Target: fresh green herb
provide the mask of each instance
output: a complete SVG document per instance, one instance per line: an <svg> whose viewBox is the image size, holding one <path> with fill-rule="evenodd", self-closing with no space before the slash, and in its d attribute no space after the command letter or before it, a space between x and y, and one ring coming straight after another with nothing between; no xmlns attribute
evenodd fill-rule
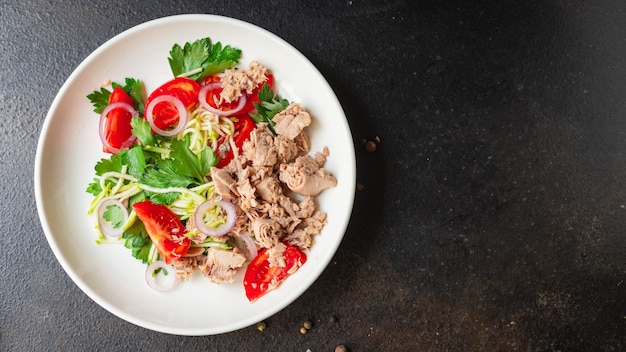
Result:
<svg viewBox="0 0 626 352"><path fill-rule="evenodd" d="M150 195L150 199L153 203L157 204L170 205L180 196L180 192L168 192L166 193L157 193Z"/></svg>
<svg viewBox="0 0 626 352"><path fill-rule="evenodd" d="M150 250L152 242L146 231L144 226L141 221L135 221L124 233L122 237L125 241L124 246L129 249L131 249L132 255L135 258L140 260L144 263L148 263Z"/></svg>
<svg viewBox="0 0 626 352"><path fill-rule="evenodd" d="M126 77L124 85L116 82L111 83L112 88L119 87L123 89L133 100L134 108L138 111L140 115L143 115L144 107L143 86L140 80ZM100 115L109 103L109 99L112 92L101 86L100 90L96 90L88 95L87 97L94 107L94 112Z"/></svg>
<svg viewBox="0 0 626 352"><path fill-rule="evenodd" d="M101 90L97 90L86 96L92 104L94 108L94 113L101 114L104 109L109 103L109 99L111 92L103 87L99 89Z"/></svg>
<svg viewBox="0 0 626 352"><path fill-rule="evenodd" d="M268 124L268 126L272 131L273 122L272 120L274 116L288 107L290 103L287 99L284 99L274 94L268 83L264 83L258 93L259 103L255 102L254 105L256 109L256 113L250 113L250 117L256 122L259 123L263 122Z"/></svg>
<svg viewBox="0 0 626 352"><path fill-rule="evenodd" d="M113 228L118 228L124 225L124 212L118 206L114 205L110 205L106 207L106 208L103 214L103 218L110 223Z"/></svg>
<svg viewBox="0 0 626 352"><path fill-rule="evenodd" d="M122 149L119 153L111 155L110 159L104 159L104 158L97 162L94 168L97 176L100 176L108 172L121 172L123 164L122 160L126 151ZM94 178L94 179L88 186L86 191L94 196L98 196L102 191L102 187L100 186L100 182L98 178Z"/></svg>
<svg viewBox="0 0 626 352"><path fill-rule="evenodd" d="M142 150L141 146L136 146L126 151L122 156L122 162L126 165L128 165L128 174L136 178L140 178L144 173L147 167L143 150Z"/></svg>
<svg viewBox="0 0 626 352"><path fill-rule="evenodd" d="M147 200L147 198L145 192L141 192L137 194L130 197L129 200L129 208L133 208L132 207L133 204Z"/></svg>
<svg viewBox="0 0 626 352"><path fill-rule="evenodd" d="M169 159L165 159L159 161L155 166L147 170L144 176L140 179L140 183L153 187L160 188L177 187L186 188L190 185L195 183L194 179L185 175L180 174L178 168L174 166L173 160Z"/></svg>
<svg viewBox="0 0 626 352"><path fill-rule="evenodd" d="M94 178L93 180L88 186L86 190L86 192L95 196L98 196L102 191L102 187L101 189L100 183L98 178Z"/></svg>
<svg viewBox="0 0 626 352"><path fill-rule="evenodd" d="M182 47L176 43L170 51L170 56L168 59L172 73L176 76L185 75L190 78L196 80L200 80L212 75L222 72L237 65L238 61L241 56L241 50L232 47L228 45L224 46L219 42L213 44L210 38L205 38L196 40L192 43L187 42Z"/></svg>
<svg viewBox="0 0 626 352"><path fill-rule="evenodd" d="M123 166L127 167L127 173L138 179L138 183L157 188L187 188L191 186L196 186L206 183L205 177L210 173L210 168L216 165L218 160L213 150L209 147L205 147L199 156L189 149L189 137L184 140L172 138L169 140L169 157L165 159L158 158L155 153L139 145L127 150L122 150L106 159L101 159L95 166L96 175L101 176L108 172L122 172ZM148 197L157 203L170 204L178 197L179 193L175 192L160 194L144 194L142 198ZM137 134L139 139L148 139L147 135L152 133L144 130L144 123L139 119L133 119L134 127L133 131ZM99 178L95 178L86 188L88 193L98 196L102 191ZM113 181L107 180L107 184L113 185ZM155 148L162 148L156 144Z"/></svg>
<svg viewBox="0 0 626 352"><path fill-rule="evenodd" d="M156 139L153 134L150 126L149 122L143 119L139 118L133 118L131 120L132 134L136 136L143 145L155 145Z"/></svg>
<svg viewBox="0 0 626 352"><path fill-rule="evenodd" d="M130 78L125 78L125 85L121 85L117 83L113 82L111 87L115 88L117 86L121 87L133 100L133 104L136 109L141 116L143 116L144 112L145 99L144 98L143 85L141 81L136 79Z"/></svg>
<svg viewBox="0 0 626 352"><path fill-rule="evenodd" d="M210 168L216 165L217 159L213 150L206 146L201 153L200 158L190 150L188 146L189 142L189 137L187 136L186 140L172 139L171 142L171 151L170 156L174 161L172 165L177 171L181 175L190 177L197 181L198 184L206 183L205 176L210 173Z"/></svg>
<svg viewBox="0 0 626 352"><path fill-rule="evenodd" d="M94 168L96 172L96 175L100 176L107 172L121 172L123 164L122 158L125 152L127 151L123 150L118 153L111 155L111 157L107 159L104 158L97 162Z"/></svg>

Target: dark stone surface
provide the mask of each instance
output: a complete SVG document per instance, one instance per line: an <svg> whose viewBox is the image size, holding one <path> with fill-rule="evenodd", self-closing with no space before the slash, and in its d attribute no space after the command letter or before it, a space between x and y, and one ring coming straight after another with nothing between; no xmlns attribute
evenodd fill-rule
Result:
<svg viewBox="0 0 626 352"><path fill-rule="evenodd" d="M113 351L183 350L246 351L331 351L342 343L354 351L616 351L626 350L626 73L626 3L622 1L337 1L324 3L299 1L190 1L58 2L8 0L0 4L0 60L3 65L0 83L1 192L0 259L0 351ZM113 36L144 21L180 13L212 13L242 19L272 31L304 53L328 79L346 111L357 147L358 181L361 185L346 237L328 269L302 297L266 321L267 329L260 333L254 326L220 336L182 337L153 332L127 323L96 305L67 277L48 246L37 218L32 178L37 137L54 95L75 67L92 51ZM380 136L376 152L365 152L358 141ZM314 328L303 336L298 329L306 319L314 322Z"/></svg>

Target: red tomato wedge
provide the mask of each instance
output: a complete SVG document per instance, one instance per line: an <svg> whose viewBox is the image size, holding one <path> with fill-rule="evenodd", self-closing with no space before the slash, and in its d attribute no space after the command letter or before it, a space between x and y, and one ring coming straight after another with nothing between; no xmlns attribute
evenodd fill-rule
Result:
<svg viewBox="0 0 626 352"><path fill-rule="evenodd" d="M142 201L133 205L133 209L143 224L148 234L164 261L168 264L186 254L191 244L190 239L185 236L186 231L185 227L177 216L170 209L163 205L159 204L155 204L150 201Z"/></svg>
<svg viewBox="0 0 626 352"><path fill-rule="evenodd" d="M191 79L183 77L177 77L165 83L152 92L147 99L145 106L146 107L157 97L164 95L170 95L179 99L188 110L192 110L198 103L198 94L201 87L197 82ZM159 128L166 131L169 127L177 125L179 117L179 113L171 104L165 103L157 103L153 110L154 120L154 124Z"/></svg>
<svg viewBox="0 0 626 352"><path fill-rule="evenodd" d="M268 259L269 255L267 247L261 251L252 261L247 268L244 277L244 287L246 295L250 302L254 302L268 292L276 288L289 276L299 269L307 260L306 254L297 248L285 243L286 248L283 254L284 260L286 264L284 267L276 266L270 267Z"/></svg>
<svg viewBox="0 0 626 352"><path fill-rule="evenodd" d="M132 135L132 129L131 124L132 116L130 112L121 108L117 108L110 111L107 115L104 127L104 137L111 148L121 149ZM121 87L115 87L109 97L109 104L120 102L126 103L133 106L133 100ZM103 152L112 153L117 152L114 150L109 150L105 147L103 147Z"/></svg>
<svg viewBox="0 0 626 352"><path fill-rule="evenodd" d="M239 116L235 118L234 125L235 130L232 137L235 145L240 152L243 144L249 137L251 133L256 127L256 123L248 116ZM228 151L225 155L217 155L221 158L215 167L221 168L227 165L232 160L234 155L233 151L229 146ZM217 150L221 150L220 146L224 141L226 139L222 139L218 145Z"/></svg>

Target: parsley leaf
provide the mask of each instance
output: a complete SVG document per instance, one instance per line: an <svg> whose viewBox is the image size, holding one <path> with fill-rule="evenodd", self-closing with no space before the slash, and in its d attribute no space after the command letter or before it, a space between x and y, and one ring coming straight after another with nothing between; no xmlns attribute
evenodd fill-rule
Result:
<svg viewBox="0 0 626 352"><path fill-rule="evenodd" d="M111 155L110 159L102 159L98 162L96 164L94 168L97 176L100 176L107 172L121 172L123 163L122 158L126 151L122 149L119 153Z"/></svg>
<svg viewBox="0 0 626 352"><path fill-rule="evenodd" d="M206 182L205 177L210 172L210 168L216 164L217 160L213 150L209 147L205 147L201 154L200 158L188 148L189 138L187 137L185 141L177 139L171 139L171 151L170 156L173 160L173 165L180 175L188 176L192 178L201 184Z"/></svg>
<svg viewBox="0 0 626 352"><path fill-rule="evenodd" d="M191 185L197 183L193 178L180 174L172 159L166 159L162 160L159 160L155 166L148 169L144 176L140 179L140 183L157 188L162 188L175 187L186 188ZM177 199L180 194L179 192L157 193L146 192L154 203L161 204L171 204Z"/></svg>
<svg viewBox="0 0 626 352"><path fill-rule="evenodd" d="M274 93L268 83L264 83L258 94L259 102L253 102L256 109L256 113L250 113L249 115L256 123L267 123L269 128L272 130L273 122L272 120L274 116L288 107L290 103L287 99L280 98L279 96L274 94Z"/></svg>
<svg viewBox="0 0 626 352"><path fill-rule="evenodd" d="M133 100L133 104L137 109L140 115L144 115L144 109L145 101L143 91L143 86L141 81L137 79L129 78L125 78L125 85L123 86L117 83L113 82L112 85L113 88L117 87L121 87Z"/></svg>
<svg viewBox="0 0 626 352"><path fill-rule="evenodd" d="M92 104L94 108L94 113L101 114L104 109L109 103L109 98L112 92L102 87L100 90L96 90L87 96L87 97Z"/></svg>
<svg viewBox="0 0 626 352"><path fill-rule="evenodd" d="M169 192L167 193L157 193L150 196L150 199L153 203L158 204L171 205L180 196L180 192Z"/></svg>
<svg viewBox="0 0 626 352"><path fill-rule="evenodd" d="M219 42L213 44L210 38L205 38L196 40L192 43L187 42L182 47L176 43L172 48L168 59L173 75L178 76L192 72L188 77L195 80L199 80L233 67L237 65L238 61L241 56L241 50L232 47L228 45L224 46Z"/></svg>
<svg viewBox="0 0 626 352"><path fill-rule="evenodd" d="M143 145L155 145L156 139L153 134L150 126L149 122L143 119L139 118L133 118L131 120L132 134L136 136Z"/></svg>
<svg viewBox="0 0 626 352"><path fill-rule="evenodd" d="M103 158L97 162L94 168L97 176L100 176L107 172L121 172L123 163L122 162L122 155L127 151L122 151L117 154L113 154L108 160ZM94 179L88 186L86 190L89 193L98 196L102 192L102 188L100 185L100 181L98 178L94 178Z"/></svg>
<svg viewBox="0 0 626 352"><path fill-rule="evenodd" d="M143 91L143 86L141 80L126 77L124 85L116 82L111 83L112 88L119 87L123 89L133 100L133 104L141 116L144 112L144 105L145 101ZM109 103L109 99L112 92L101 86L100 90L96 90L86 96L92 104L96 113L100 115Z"/></svg>
<svg viewBox="0 0 626 352"><path fill-rule="evenodd" d="M155 167L148 169L144 176L140 179L140 183L153 187L159 188L178 187L185 188L194 183L194 179L190 177L180 174L171 159L166 159L158 162L158 163Z"/></svg>
<svg viewBox="0 0 626 352"><path fill-rule="evenodd" d="M136 178L140 178L146 170L146 163L144 154L143 150L140 146L136 146L126 151L122 156L122 160L124 164L128 165L128 174Z"/></svg>
<svg viewBox="0 0 626 352"><path fill-rule="evenodd" d="M212 75L223 72L227 69L236 66L241 55L241 50L232 47L228 45L222 48L221 42L218 42L214 44L210 54L203 66L204 70L200 78L205 78Z"/></svg>
<svg viewBox="0 0 626 352"><path fill-rule="evenodd" d="M95 196L98 196L102 191L102 187L101 189L100 183L98 178L94 178L94 179L88 186L86 190L86 192L91 194Z"/></svg>
<svg viewBox="0 0 626 352"><path fill-rule="evenodd" d="M210 147L205 147L202 151L200 157L200 162L203 167L203 171L205 175L209 173L211 167L216 165L219 160L218 159L213 149L209 148Z"/></svg>
<svg viewBox="0 0 626 352"><path fill-rule="evenodd" d="M132 205L139 202L147 200L145 192L141 192L129 198L129 207L132 207Z"/></svg>
<svg viewBox="0 0 626 352"><path fill-rule="evenodd" d="M102 216L104 220L109 222L113 228L118 228L124 225L124 214L122 210L118 206L114 205L110 205L106 207L106 208Z"/></svg>
<svg viewBox="0 0 626 352"><path fill-rule="evenodd" d="M135 221L133 225L123 233L122 237L125 241L124 246L129 249L131 249L132 256L137 259L142 261L144 263L148 263L150 249L152 245L152 241L147 233L143 224L141 221Z"/></svg>

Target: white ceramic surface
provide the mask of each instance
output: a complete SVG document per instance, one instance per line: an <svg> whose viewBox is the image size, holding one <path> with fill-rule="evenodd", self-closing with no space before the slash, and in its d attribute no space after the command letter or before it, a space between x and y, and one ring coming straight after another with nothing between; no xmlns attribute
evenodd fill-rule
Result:
<svg viewBox="0 0 626 352"><path fill-rule="evenodd" d="M208 335L229 332L252 325L274 314L291 303L313 284L334 255L343 237L351 214L354 197L356 172L354 146L345 115L334 93L324 78L304 56L282 39L259 27L234 19L211 15L180 15L150 21L125 31L103 44L82 62L63 85L51 106L43 125L36 154L34 184L39 215L46 238L57 259L70 277L87 295L105 309L125 320L148 329L177 335ZM313 116L314 122L309 128L314 152L328 145L331 152L325 167L338 178L338 186L323 193L318 199L320 208L328 214L328 223L308 254L308 262L277 289L252 304L246 299L242 284L243 270L237 276L234 284L214 285L197 273L170 293L159 293L150 289L144 281L145 265L131 256L129 251L121 245L97 245L92 216L85 214L92 197L84 191L94 176L94 165L103 156L97 130L98 118L85 96L109 80L121 82L127 77L141 79L149 92L172 77L167 58L173 43L183 44L206 36L242 50L241 67L255 60L269 67L274 74L279 94L291 101L300 102Z"/></svg>

